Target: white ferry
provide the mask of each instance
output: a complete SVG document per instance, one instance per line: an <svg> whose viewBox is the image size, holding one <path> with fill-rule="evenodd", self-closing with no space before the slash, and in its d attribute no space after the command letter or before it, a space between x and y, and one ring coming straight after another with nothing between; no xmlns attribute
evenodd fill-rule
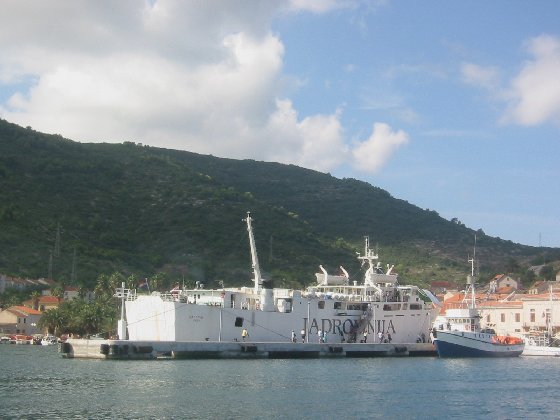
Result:
<svg viewBox="0 0 560 420"><path fill-rule="evenodd" d="M377 255L369 248L369 239L365 239L364 254L357 256L367 268L363 282L351 281L347 272L341 267L342 275L330 275L321 266L322 272L316 275L317 283L305 291L279 288L269 288L261 276L252 228L252 219L249 212L245 221L247 225L254 273L254 287L206 289L201 285L194 289L186 290L177 288L167 293L152 292L148 295L137 294L136 290L120 289L117 294L124 302L122 314L118 330L119 340L155 342L240 342L244 341L261 343L294 341L300 343L357 343L361 342L408 343L428 341L432 324L437 314L439 302L429 291L413 286L400 286L393 265L382 271Z"/></svg>

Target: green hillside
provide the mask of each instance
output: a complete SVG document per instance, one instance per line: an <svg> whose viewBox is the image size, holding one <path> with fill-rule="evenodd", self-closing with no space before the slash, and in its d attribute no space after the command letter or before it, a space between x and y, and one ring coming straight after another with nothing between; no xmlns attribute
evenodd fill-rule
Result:
<svg viewBox="0 0 560 420"><path fill-rule="evenodd" d="M228 285L248 284L250 277L250 260L246 230L242 218L251 210L262 270L279 285L303 285L313 281L319 263L333 271L342 263L353 276L361 276L354 252L361 249L363 235L369 235L373 244L378 243L383 262L398 262L397 269L410 282L424 283L434 279L465 276L467 254L473 247L474 232L458 223L445 220L433 211L427 211L392 197L386 191L353 179L338 179L329 175L293 166L244 160L223 159L181 151L161 149L134 144L81 144L53 135L47 135L0 120L0 273L33 277L46 277L51 273L56 280L92 286L99 274L117 271L142 277L166 272L170 278L216 285L220 279ZM548 259L558 258L558 250L532 248L489 237L478 231L478 253L481 257L481 268L487 272L504 271L514 263L520 268L546 253Z"/></svg>

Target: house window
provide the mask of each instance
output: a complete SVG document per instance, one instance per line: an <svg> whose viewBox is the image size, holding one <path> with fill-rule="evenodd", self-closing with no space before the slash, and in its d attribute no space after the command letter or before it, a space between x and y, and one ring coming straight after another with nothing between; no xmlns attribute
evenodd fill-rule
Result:
<svg viewBox="0 0 560 420"><path fill-rule="evenodd" d="M486 322L489 323L490 323L491 319L491 317L489 313L486 318Z"/></svg>
<svg viewBox="0 0 560 420"><path fill-rule="evenodd" d="M530 322L535 322L535 310L533 309L531 309L530 316Z"/></svg>
<svg viewBox="0 0 560 420"><path fill-rule="evenodd" d="M319 301L318 304L318 309L324 309L325 305L325 302L323 301Z"/></svg>
<svg viewBox="0 0 560 420"><path fill-rule="evenodd" d="M501 322L504 323L505 323L505 315L503 312L501 315Z"/></svg>
<svg viewBox="0 0 560 420"><path fill-rule="evenodd" d="M515 322L520 322L520 313L515 313Z"/></svg>

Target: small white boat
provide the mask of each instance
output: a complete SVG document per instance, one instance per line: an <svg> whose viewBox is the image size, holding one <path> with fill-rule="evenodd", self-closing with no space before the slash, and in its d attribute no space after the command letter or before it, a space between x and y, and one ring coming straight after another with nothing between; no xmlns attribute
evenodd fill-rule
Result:
<svg viewBox="0 0 560 420"><path fill-rule="evenodd" d="M550 311L547 310L546 321L547 326L546 331L529 331L524 337L526 344L522 356L560 356L560 339L559 335L553 336L553 322L552 318L553 310L553 298L552 284L550 287Z"/></svg>
<svg viewBox="0 0 560 420"><path fill-rule="evenodd" d="M45 346L52 345L56 345L58 341L55 335L45 335L41 340L41 345Z"/></svg>
<svg viewBox="0 0 560 420"><path fill-rule="evenodd" d="M533 335L529 335L525 336L525 347L522 356L553 356L560 357L560 339L553 337L545 333L546 334Z"/></svg>
<svg viewBox="0 0 560 420"><path fill-rule="evenodd" d="M33 343L33 337L31 336L26 335L22 334L19 334L15 336L15 344L21 344L28 345Z"/></svg>

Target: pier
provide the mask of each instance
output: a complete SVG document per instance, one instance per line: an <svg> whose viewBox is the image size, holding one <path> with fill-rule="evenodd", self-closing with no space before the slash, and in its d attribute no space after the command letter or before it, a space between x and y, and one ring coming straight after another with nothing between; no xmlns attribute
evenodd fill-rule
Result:
<svg viewBox="0 0 560 420"><path fill-rule="evenodd" d="M332 358L399 357L436 356L436 352L432 343L406 343L402 344L386 343L303 343L281 342L214 342L208 341L194 342L145 341L70 339L60 345L60 351L65 358L112 359L121 360L187 359L285 359L308 358Z"/></svg>

